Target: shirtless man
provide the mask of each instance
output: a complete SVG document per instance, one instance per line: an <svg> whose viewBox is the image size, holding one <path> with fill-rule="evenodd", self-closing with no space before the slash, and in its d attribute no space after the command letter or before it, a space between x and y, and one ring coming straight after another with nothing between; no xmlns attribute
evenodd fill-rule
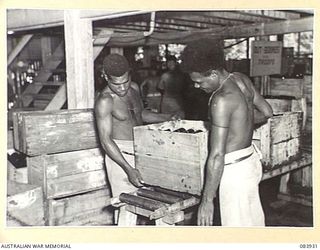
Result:
<svg viewBox="0 0 320 250"><path fill-rule="evenodd" d="M147 108L155 112L159 112L160 108L161 94L157 88L158 84L160 80L160 76L158 76L158 73L156 69L151 68L149 72L150 75L144 80L140 86L140 90L142 97L143 100L146 104Z"/></svg>
<svg viewBox="0 0 320 250"><path fill-rule="evenodd" d="M159 90L162 94L162 99L160 105L160 112L167 113L172 113L179 112L183 117L185 113L182 93L187 86L185 77L183 73L178 69L178 67L175 56L169 56L167 59L167 63L168 71L162 74L158 87Z"/></svg>
<svg viewBox="0 0 320 250"><path fill-rule="evenodd" d="M206 167L206 173L201 202L198 211L197 224L203 226L211 226L213 222L214 208L213 202L219 185L221 220L222 226L264 226L264 215L259 196L259 183L263 174L259 156L252 142L254 124L263 124L273 114L270 106L255 89L249 78L242 73L229 73L224 68L224 58L223 49L217 41L202 40L188 45L182 54L182 69L189 74L196 87L208 93L212 93L209 102L209 115L211 130L209 142L210 147Z"/></svg>
<svg viewBox="0 0 320 250"><path fill-rule="evenodd" d="M107 172L112 194L115 198L124 192L133 192L144 183L138 170L134 168L133 129L134 126L142 125L145 122L152 123L161 122L173 118L172 115L154 113L143 109L143 105L140 97L138 85L131 81L130 70L128 62L125 57L117 54L110 54L103 60L103 76L107 82L107 86L98 96L95 105L95 116L101 144L106 154L105 159ZM119 213L118 225L125 226L129 226L136 225L136 215L127 211L122 206ZM117 221L117 213L115 217Z"/></svg>

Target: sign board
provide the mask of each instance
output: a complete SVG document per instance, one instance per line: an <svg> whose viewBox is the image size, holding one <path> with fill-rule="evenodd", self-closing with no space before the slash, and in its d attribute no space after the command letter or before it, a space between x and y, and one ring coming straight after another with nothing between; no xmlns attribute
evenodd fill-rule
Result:
<svg viewBox="0 0 320 250"><path fill-rule="evenodd" d="M261 76L277 74L281 74L281 68L282 50L283 44L279 41L253 41L251 48L251 59L250 72L250 76Z"/></svg>

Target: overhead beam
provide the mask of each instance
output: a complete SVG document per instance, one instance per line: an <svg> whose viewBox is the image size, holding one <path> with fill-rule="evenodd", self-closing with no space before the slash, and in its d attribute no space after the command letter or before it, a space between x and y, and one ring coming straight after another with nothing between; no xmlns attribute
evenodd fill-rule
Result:
<svg viewBox="0 0 320 250"><path fill-rule="evenodd" d="M216 11L214 12L208 12L202 13L206 16L211 17L221 18L226 20L230 20L255 23L269 22L274 20L275 19L265 16L260 16L246 13L239 11Z"/></svg>
<svg viewBox="0 0 320 250"><path fill-rule="evenodd" d="M186 16L188 15L180 15L182 16L172 17L173 20L188 22L197 22L207 24L214 26L227 26L240 25L246 23L246 22L230 20L223 19L219 18L203 16L197 15L199 16L192 15Z"/></svg>
<svg viewBox="0 0 320 250"><path fill-rule="evenodd" d="M196 31L174 32L163 34L153 34L147 38L148 40L144 39L143 33L120 34L116 34L110 39L109 43L110 45L125 46L152 45L163 43L185 43L204 38L213 38L225 39L240 38L273 35L308 31L312 31L314 19L313 17L308 17L295 20L278 21L270 23L250 24L227 27L208 29Z"/></svg>
<svg viewBox="0 0 320 250"><path fill-rule="evenodd" d="M252 16L262 17L266 18L267 17L272 19L287 20L296 19L300 18L300 14L291 12L287 12L275 10L239 10L241 11L236 11L243 14L253 15Z"/></svg>
<svg viewBox="0 0 320 250"><path fill-rule="evenodd" d="M174 26L172 27L177 27L178 30L179 28L179 26L190 28L201 29L205 29L217 27L218 26L212 23L205 23L198 21L192 20L188 20L173 18L167 18L165 19L158 19L156 22L161 26L162 24L169 25Z"/></svg>
<svg viewBox="0 0 320 250"><path fill-rule="evenodd" d="M13 31L22 31L35 29L46 28L61 26L64 24L64 10L55 10L33 9L8 9L7 12L7 29ZM79 18L88 19L92 21L115 18L146 13L151 11L117 11L95 10L79 10Z"/></svg>

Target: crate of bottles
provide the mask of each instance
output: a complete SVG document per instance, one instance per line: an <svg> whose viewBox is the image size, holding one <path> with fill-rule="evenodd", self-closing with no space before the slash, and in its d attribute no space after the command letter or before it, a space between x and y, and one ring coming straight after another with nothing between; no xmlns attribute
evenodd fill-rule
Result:
<svg viewBox="0 0 320 250"><path fill-rule="evenodd" d="M208 152L208 131L207 124L201 121L177 120L179 121L170 121L162 123L142 126L138 126L134 128L134 142L136 165L141 174L144 181L147 184L181 192L185 192L197 195L201 194L204 178L204 169Z"/></svg>

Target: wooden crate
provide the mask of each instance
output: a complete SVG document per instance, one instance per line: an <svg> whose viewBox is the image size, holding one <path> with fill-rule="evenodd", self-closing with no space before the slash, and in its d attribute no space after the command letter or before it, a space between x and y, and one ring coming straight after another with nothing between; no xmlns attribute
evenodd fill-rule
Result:
<svg viewBox="0 0 320 250"><path fill-rule="evenodd" d="M143 126L134 127L134 142L136 166L140 171L145 182L148 184L182 192L186 192L200 196L203 184L204 168L206 162L208 150L208 131L205 124L200 121L192 121L183 120L179 121L173 121ZM198 130L203 131L198 133L189 133L173 132L180 128Z"/></svg>
<svg viewBox="0 0 320 250"><path fill-rule="evenodd" d="M52 198L63 197L100 188L106 185L106 173L104 165L104 158L102 153L98 147L94 149L83 150L49 155L43 155L27 158L28 176L29 183L42 186L45 194L45 198Z"/></svg>
<svg viewBox="0 0 320 250"><path fill-rule="evenodd" d="M306 125L308 116L310 115L309 112L307 105L306 99L304 96L303 98L295 99L289 99L279 98L273 99L275 98L269 99L271 98L264 99L271 105L273 112L273 114L276 115L286 113L284 112L298 111L303 113L302 125L302 129L304 130Z"/></svg>
<svg viewBox="0 0 320 250"><path fill-rule="evenodd" d="M110 191L107 187L102 189L60 199L52 199L48 200L48 216L46 224L51 226L66 225L112 225L113 221L113 212L109 209L107 209L111 202L111 198Z"/></svg>
<svg viewBox="0 0 320 250"><path fill-rule="evenodd" d="M303 97L304 89L304 80L302 79L291 78L285 79L271 77L270 80L270 91L269 95L274 96L289 96L297 98L299 98Z"/></svg>
<svg viewBox="0 0 320 250"><path fill-rule="evenodd" d="M7 187L7 214L10 222L13 220L18 222L18 224L25 226L39 226L44 225L44 208L42 187L28 184L19 183L8 180ZM11 223L7 225L12 225Z"/></svg>
<svg viewBox="0 0 320 250"><path fill-rule="evenodd" d="M262 162L264 166L264 170L266 171L279 166L282 164L288 163L296 159L300 156L300 140L301 130L302 116L302 112L288 112L280 115L274 116L268 119L268 122L256 130L254 132L253 138L253 142L259 147L262 153Z"/></svg>
<svg viewBox="0 0 320 250"><path fill-rule="evenodd" d="M14 139L14 146L16 150L31 156L63 152L86 149L95 148L99 146L99 140L94 119L94 114L92 109L81 109L77 110L40 111L21 111L13 113Z"/></svg>

